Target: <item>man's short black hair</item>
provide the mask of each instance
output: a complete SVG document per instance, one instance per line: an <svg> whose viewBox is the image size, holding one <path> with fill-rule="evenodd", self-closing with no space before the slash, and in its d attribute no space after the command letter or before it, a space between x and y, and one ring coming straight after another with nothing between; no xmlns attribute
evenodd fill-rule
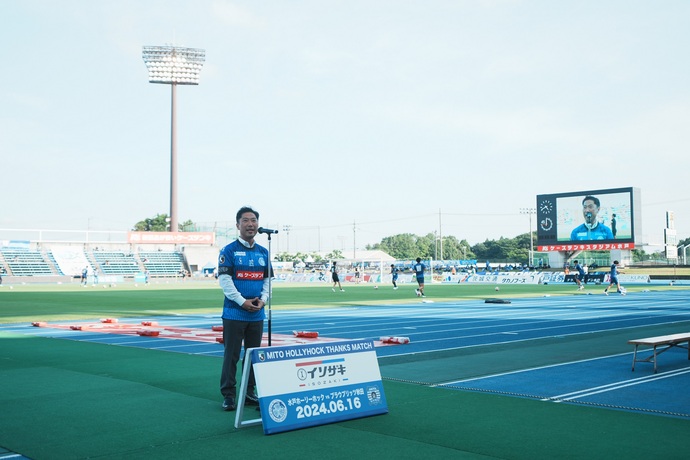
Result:
<svg viewBox="0 0 690 460"><path fill-rule="evenodd" d="M598 209L600 206L600 200L594 196L588 195L582 201L583 206L585 202L585 201L590 200L594 202Z"/></svg>
<svg viewBox="0 0 690 460"><path fill-rule="evenodd" d="M249 206L242 206L244 207L240 208L236 215L236 223L240 223L239 222L243 214L250 212L254 214L257 220L259 219L259 215L258 211L255 210Z"/></svg>
<svg viewBox="0 0 690 460"><path fill-rule="evenodd" d="M421 262L421 258L417 257L419 258L416 258L416 262L419 262L417 263Z"/></svg>

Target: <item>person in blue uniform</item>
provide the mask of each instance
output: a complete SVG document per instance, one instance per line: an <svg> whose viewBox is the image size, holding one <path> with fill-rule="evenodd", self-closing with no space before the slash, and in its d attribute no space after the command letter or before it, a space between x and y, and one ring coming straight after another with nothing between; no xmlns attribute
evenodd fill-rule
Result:
<svg viewBox="0 0 690 460"><path fill-rule="evenodd" d="M418 257L415 264L412 267L415 274L416 279L418 283L418 287L416 291L417 296L425 297L424 290L424 274L426 267L421 261L421 258Z"/></svg>
<svg viewBox="0 0 690 460"><path fill-rule="evenodd" d="M331 275L333 283L332 291L335 292L335 288L337 284L340 291L344 293L344 290L341 285L339 278L338 270L336 261L333 261L331 268Z"/></svg>
<svg viewBox="0 0 690 460"><path fill-rule="evenodd" d="M582 200L583 211L583 215L585 222L572 230L570 239L573 241L585 241L608 240L613 240L614 236L610 228L596 219L600 208L600 200L594 196L588 195Z"/></svg>
<svg viewBox="0 0 690 460"><path fill-rule="evenodd" d="M608 291L614 284L617 288L617 292L623 295L627 294L625 288L621 286L618 277L618 269L619 261L615 260L611 266L610 271L610 283L608 287L604 290L604 294L608 296Z"/></svg>
<svg viewBox="0 0 690 460"><path fill-rule="evenodd" d="M224 295L223 314L222 312L224 352L220 384L221 393L224 399L222 406L223 410L231 411L236 409L236 374L241 349L244 342L245 356L247 349L261 347L265 316L264 308L269 298L269 278L273 273L270 264L268 250L256 243L254 239L259 229L259 213L250 207L243 207L236 213L236 224L240 237L220 250L218 265L218 280ZM244 404L258 405L258 398L255 391L255 376L251 368L248 383L248 387Z"/></svg>
<svg viewBox="0 0 690 460"><path fill-rule="evenodd" d="M585 277L585 271L581 264L580 264L578 260L574 260L574 268L575 270L574 279L578 287L578 290L583 290L584 288L583 282Z"/></svg>
<svg viewBox="0 0 690 460"><path fill-rule="evenodd" d="M391 264L391 271L393 288L394 290L398 290L397 281L399 275L399 271L395 266L394 264Z"/></svg>

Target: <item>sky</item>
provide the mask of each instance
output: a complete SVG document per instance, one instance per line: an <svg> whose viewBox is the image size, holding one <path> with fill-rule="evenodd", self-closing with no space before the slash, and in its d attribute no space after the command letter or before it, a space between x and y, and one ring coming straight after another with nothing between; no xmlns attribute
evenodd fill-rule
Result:
<svg viewBox="0 0 690 460"><path fill-rule="evenodd" d="M234 213L245 204L261 212L261 225L278 229L277 252L363 249L385 237L402 233L451 235L475 245L488 239L511 238L537 228L535 218L520 210L536 207L536 195L634 186L641 190L641 244L662 244L666 211L673 211L679 239L690 237L690 154L690 60L687 55L690 44L690 2L631 0L467 0L329 0L196 1L3 0L0 7L0 185L0 240L4 229L127 231L143 219L170 212L171 86L149 83L141 47L169 44L206 50L200 85L177 87L178 219L234 232Z"/></svg>

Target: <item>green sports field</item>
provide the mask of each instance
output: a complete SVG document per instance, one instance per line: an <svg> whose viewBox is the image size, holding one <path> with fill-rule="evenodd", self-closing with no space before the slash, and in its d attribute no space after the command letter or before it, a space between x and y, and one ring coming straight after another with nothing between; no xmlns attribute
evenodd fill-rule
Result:
<svg viewBox="0 0 690 460"><path fill-rule="evenodd" d="M222 292L214 281L172 282L161 282L148 285L123 284L115 286L101 285L82 287L78 284L64 285L21 285L0 287L0 323L29 321L100 318L107 315L125 317L146 314L219 314L222 307ZM367 305L405 303L415 298L414 290L416 285L402 283L397 291L390 286L358 285L344 285L346 292L332 292L329 284L318 285L308 284L288 284L274 283L272 306L274 310L301 308L326 308L347 305ZM426 284L426 295L435 302L493 298L508 298L553 295L572 295L577 293L573 284L530 285L501 285L497 292L494 285L446 284ZM602 294L604 286L588 286L586 292L598 295ZM684 289L678 286L653 286L653 290ZM650 288L641 286L629 286L628 291L633 292Z"/></svg>
<svg viewBox="0 0 690 460"><path fill-rule="evenodd" d="M686 458L690 448L690 420L576 405L556 404L495 394L447 390L405 381L405 375L417 372L441 372L444 367L461 365L493 367L521 360L521 366L532 366L531 359L546 359L545 353L557 355L568 349L568 340L577 341L579 351L595 354L620 345L621 335L563 338L547 350L536 341L464 354L451 353L414 360L384 360L380 362L390 414L267 436L259 426L234 429L234 413L221 412L218 388L220 359L212 357L5 333L0 332L0 447L36 459L105 458L222 458L235 457L274 458L315 456L329 458L494 458L509 459ZM13 323L153 315L220 315L222 295L214 281L192 283L82 287L76 285L44 286L20 285L0 288L0 323ZM415 299L413 286L404 284L396 292L389 286L345 286L345 293L332 292L329 285L309 286L274 284L273 308L277 310L298 308L315 310L343 306L405 303ZM497 293L492 286L428 284L426 293L435 302L501 297L578 295L572 285L504 286ZM604 287L587 287L599 296ZM644 287L629 287L630 296ZM683 288L655 286L659 290Z"/></svg>

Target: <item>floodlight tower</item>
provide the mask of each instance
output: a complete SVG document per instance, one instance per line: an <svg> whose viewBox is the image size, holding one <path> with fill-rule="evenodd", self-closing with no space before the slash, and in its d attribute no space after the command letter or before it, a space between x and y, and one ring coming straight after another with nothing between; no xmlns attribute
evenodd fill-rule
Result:
<svg viewBox="0 0 690 460"><path fill-rule="evenodd" d="M532 227L532 215L536 214L536 208L521 208L520 211L521 214L529 214L529 221L530 231L529 229L530 237L530 249L528 259L528 264L530 268L534 266L534 245Z"/></svg>
<svg viewBox="0 0 690 460"><path fill-rule="evenodd" d="M148 70L150 83L171 84L171 159L170 182L170 232L178 232L177 199L177 160L176 85L198 85L200 72L205 60L205 50L199 49L178 47L170 45L163 46L144 46L142 56Z"/></svg>

